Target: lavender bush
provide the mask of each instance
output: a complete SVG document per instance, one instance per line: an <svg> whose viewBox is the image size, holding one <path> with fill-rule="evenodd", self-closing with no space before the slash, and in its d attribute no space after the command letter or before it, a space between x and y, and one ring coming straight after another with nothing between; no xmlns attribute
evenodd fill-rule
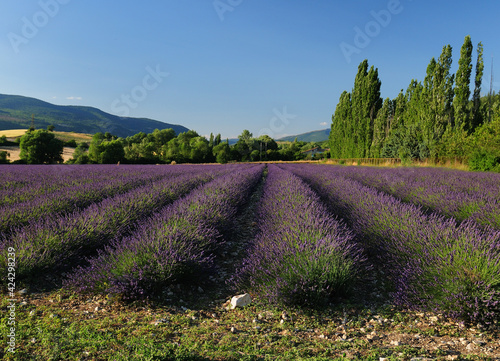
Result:
<svg viewBox="0 0 500 361"><path fill-rule="evenodd" d="M74 263L80 261L87 255L102 247L113 238L120 237L136 227L136 223L167 205L201 184L213 179L223 171L220 167L200 167L192 168L186 167L183 175L165 177L155 181L150 180L143 186L93 204L83 210L32 221L27 225L14 231L0 245L0 250L10 247L16 248L17 264L16 274L18 280L37 273L62 266L69 262ZM5 262L6 258L0 261L0 266Z"/></svg>
<svg viewBox="0 0 500 361"><path fill-rule="evenodd" d="M129 299L148 297L154 291L173 282L178 282L189 275L211 266L216 253L223 243L222 233L230 226L239 206L242 205L261 176L263 166L232 166L229 173L202 186L141 224L131 236L116 240L96 257L91 260L88 267L81 267L70 276L66 286L80 292L97 292L114 294Z"/></svg>
<svg viewBox="0 0 500 361"><path fill-rule="evenodd" d="M404 201L423 206L429 210L438 212L448 217L452 217L462 221L468 219L473 220L484 227L492 227L500 231L500 175L493 173L468 172L453 170L430 168L405 168L395 169L364 167L333 167L332 171L339 175L354 179L364 184L393 195Z"/></svg>
<svg viewBox="0 0 500 361"><path fill-rule="evenodd" d="M341 177L333 167L301 166L284 166L306 180L326 199L333 210L344 217L356 233L363 237L367 246L394 283L393 299L396 304L411 308L443 312L453 317L473 322L493 322L499 318L500 312L500 232L482 229L470 220L459 224L455 219L427 213L419 206L404 203L394 197L363 185L354 180Z"/></svg>
<svg viewBox="0 0 500 361"><path fill-rule="evenodd" d="M327 209L320 201L318 197L305 183L295 176L271 164L258 212L259 226L258 236L249 250L241 271L234 280L235 284L241 288L248 286L256 293L274 302L296 305L323 305L335 297L345 296L367 267L360 248L356 246L349 230L340 222L331 217Z"/></svg>
<svg viewBox="0 0 500 361"><path fill-rule="evenodd" d="M149 181L167 177L173 177L186 168L145 166L119 166L94 165L90 166L81 166L75 172L62 166L56 167L60 172L61 180L57 180L57 173L50 166L45 168L50 177L43 173L43 166L39 166L32 170L27 166L21 166L33 178L25 181L28 189L34 184L35 193L40 193L35 197L29 197L22 201L4 205L0 207L0 232L7 233L13 228L21 226L31 221L36 220L62 212L66 213L84 208L95 202L101 201L102 199L127 192ZM49 184L51 179L60 187L56 190ZM39 178L47 181L41 181L39 186L36 185ZM53 190L44 192L48 189Z"/></svg>

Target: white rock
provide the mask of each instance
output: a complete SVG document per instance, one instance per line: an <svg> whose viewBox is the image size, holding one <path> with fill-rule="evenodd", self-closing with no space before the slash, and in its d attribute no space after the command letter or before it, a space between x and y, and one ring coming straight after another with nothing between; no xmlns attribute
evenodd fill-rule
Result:
<svg viewBox="0 0 500 361"><path fill-rule="evenodd" d="M483 346L487 343L481 340L473 340L473 343L479 346Z"/></svg>
<svg viewBox="0 0 500 361"><path fill-rule="evenodd" d="M250 304L251 302L251 298L249 294L247 293L244 294L232 297L230 304L230 308L233 309L234 309L237 307L244 307Z"/></svg>

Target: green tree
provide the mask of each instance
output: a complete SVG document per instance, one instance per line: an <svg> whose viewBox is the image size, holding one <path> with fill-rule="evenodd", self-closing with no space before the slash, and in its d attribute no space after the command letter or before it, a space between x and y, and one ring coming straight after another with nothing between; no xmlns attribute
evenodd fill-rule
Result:
<svg viewBox="0 0 500 361"><path fill-rule="evenodd" d="M171 139L175 138L176 135L174 130L172 129L165 129L161 130L155 129L152 134L154 141L156 149L160 149L163 145L167 144Z"/></svg>
<svg viewBox="0 0 500 361"><path fill-rule="evenodd" d="M377 158L381 157L381 151L388 135L389 125L392 121L394 110L394 102L388 98L386 98L383 103L382 108L380 109L374 122L374 127L373 138L369 157Z"/></svg>
<svg viewBox="0 0 500 361"><path fill-rule="evenodd" d="M348 156L358 158L364 158L369 152L372 143L373 133L373 128L374 120L382 104L382 100L380 97L380 91L381 83L378 77L378 70L372 66L368 71L368 61L365 59L358 67L358 72L356 76L352 96L352 118L354 134L354 138L352 144L354 147Z"/></svg>
<svg viewBox="0 0 500 361"><path fill-rule="evenodd" d="M231 149L227 141L214 146L213 150L213 154L215 157L217 163L224 164L228 163L231 159Z"/></svg>
<svg viewBox="0 0 500 361"><path fill-rule="evenodd" d="M108 133L104 134L100 133L95 133L89 147L88 155L91 162L102 164L112 164L120 162L125 159L125 153L123 145L121 141L114 139L115 137Z"/></svg>
<svg viewBox="0 0 500 361"><path fill-rule="evenodd" d="M471 127L468 132L473 132L477 127L483 123L483 119L481 111L481 94L480 96L484 68L483 51L483 46L481 42L479 42L477 48L477 59L476 64L475 83L475 87L473 95L473 106L471 118Z"/></svg>
<svg viewBox="0 0 500 361"><path fill-rule="evenodd" d="M459 61L459 66L455 78L455 84L453 104L454 110L454 128L458 130L468 130L472 128L470 121L470 116L468 108L470 95L470 80L472 69L472 52L473 48L471 39L468 34L465 38L464 43L461 49L461 53Z"/></svg>
<svg viewBox="0 0 500 361"><path fill-rule="evenodd" d="M8 152L4 151L0 151L0 164L7 164L9 163L9 159L7 158L11 155Z"/></svg>
<svg viewBox="0 0 500 361"><path fill-rule="evenodd" d="M195 137L191 139L190 144L191 152L189 160L194 163L199 163L208 162L210 159L210 152L209 141L204 137L198 136L200 137Z"/></svg>
<svg viewBox="0 0 500 361"><path fill-rule="evenodd" d="M329 137L329 142L331 158L337 159L340 158L349 157L354 148L354 141L352 123L352 111L351 94L346 91L344 91L341 95L333 116L332 117L331 131Z"/></svg>
<svg viewBox="0 0 500 361"><path fill-rule="evenodd" d="M100 163L105 164L111 164L120 162L124 160L125 154L124 150L123 145L119 140L112 140L110 141L106 141L101 144L103 146L103 150L100 156Z"/></svg>
<svg viewBox="0 0 500 361"><path fill-rule="evenodd" d="M493 171L500 172L500 113L497 108L495 115L495 119L491 122L486 122L477 128L473 136L472 148L473 150L469 160L469 165L471 170L486 171Z"/></svg>
<svg viewBox="0 0 500 361"><path fill-rule="evenodd" d="M256 139L259 148L258 151L258 156L253 159L256 160L271 160L273 159L269 159L269 155L272 154L274 159L274 152L278 150L278 145L274 139L273 139L268 135L263 135Z"/></svg>
<svg viewBox="0 0 500 361"><path fill-rule="evenodd" d="M72 164L86 164L90 163L90 160L88 154L89 144L85 142L81 142L83 143L79 143L77 147L76 147L72 157L67 163Z"/></svg>
<svg viewBox="0 0 500 361"><path fill-rule="evenodd" d="M441 54L437 61L433 57L428 65L422 91L420 126L423 132L423 141L431 157L436 158L439 154L439 144L444 133L447 127L452 126L453 114L453 105L454 89L453 91L454 75L450 72L452 61L452 47L449 45L444 46Z"/></svg>
<svg viewBox="0 0 500 361"><path fill-rule="evenodd" d="M437 156L437 146L447 127L452 126L453 106L452 108L454 93L453 87L454 81L454 75L450 71L452 63L452 47L448 45L444 47L436 65L434 77L434 91L433 104L435 109L436 109L434 126L435 146L430 152Z"/></svg>
<svg viewBox="0 0 500 361"><path fill-rule="evenodd" d="M236 160L247 161L252 160L251 155L252 151L257 150L256 142L251 132L247 130L243 130L242 134L238 138L237 142L233 148L235 152L233 152L237 158Z"/></svg>
<svg viewBox="0 0 500 361"><path fill-rule="evenodd" d="M216 146L220 144L221 144L221 135L220 133L216 135L214 140L214 144L212 145Z"/></svg>
<svg viewBox="0 0 500 361"><path fill-rule="evenodd" d="M53 132L55 130L55 126L53 125L48 125L47 128L48 131Z"/></svg>
<svg viewBox="0 0 500 361"><path fill-rule="evenodd" d="M28 131L20 138L20 158L29 164L40 164L49 163L47 164L59 163L63 161L62 155L64 143L61 140L57 139L53 133L46 130L38 130L34 131Z"/></svg>

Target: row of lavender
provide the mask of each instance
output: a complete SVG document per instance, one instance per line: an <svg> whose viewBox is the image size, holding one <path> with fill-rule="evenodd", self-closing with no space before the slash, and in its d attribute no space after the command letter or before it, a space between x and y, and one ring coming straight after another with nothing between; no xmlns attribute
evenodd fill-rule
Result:
<svg viewBox="0 0 500 361"><path fill-rule="evenodd" d="M27 201L43 195L55 192L59 192L67 188L74 188L85 184L102 182L119 179L124 182L134 178L144 173L140 168L127 166L113 167L98 165L70 166L62 165L37 165L23 166L25 165L12 166L0 165L0 206ZM157 167L156 171L161 171Z"/></svg>
<svg viewBox="0 0 500 361"><path fill-rule="evenodd" d="M191 276L199 277L201 271L210 271L218 264L213 262L224 243L224 234L231 225L239 208L248 198L252 190L261 177L264 166L247 166L238 166L224 176L217 178L193 191L156 214L148 220L141 223L131 235L121 238L117 238L96 257L90 260L89 266L78 268L68 279L66 286L81 292L101 292L120 295L125 298L139 298L148 296L179 280Z"/></svg>
<svg viewBox="0 0 500 361"><path fill-rule="evenodd" d="M251 289L256 293L274 302L312 306L322 305L331 299L347 295L352 286L367 271L367 265L360 248L355 243L351 232L340 222L330 216L329 211L307 184L291 173L283 170L274 165L270 165L268 174L258 211L258 235L249 249L240 271L233 280L237 287Z"/></svg>
<svg viewBox="0 0 500 361"><path fill-rule="evenodd" d="M484 227L492 227L500 231L500 174L492 173L467 172L434 168L403 168L397 169L362 167L332 167L332 173L354 179L364 184L393 195L404 201L423 206L431 210L461 221L471 219Z"/></svg>
<svg viewBox="0 0 500 361"><path fill-rule="evenodd" d="M2 191L4 203L0 208L0 233L9 233L12 229L53 214L66 213L84 208L103 199L125 193L142 185L154 182L161 179L173 178L191 170L196 172L196 166L186 167L127 166L113 167L98 165L91 165L68 169L61 166L56 168L39 166L33 169L29 166L22 166L14 167L13 173L24 170L31 178L24 174L22 181L23 185L20 190L13 187L13 191ZM33 195L27 196L32 188ZM1 176L7 178L6 174ZM53 184L57 185L55 190Z"/></svg>
<svg viewBox="0 0 500 361"><path fill-rule="evenodd" d="M126 193L107 198L84 209L30 221L27 225L13 230L0 245L0 251L4 252L5 248L12 247L16 250L17 264L17 278L22 279L43 271L48 271L58 267L67 269L67 263L74 263L101 248L114 238L121 237L131 232L143 220L187 193L196 187L213 179L223 171L219 168L209 169L198 168L187 173L173 177L165 177L134 189Z"/></svg>
<svg viewBox="0 0 500 361"><path fill-rule="evenodd" d="M497 320L500 314L500 232L485 230L469 219L459 224L454 218L447 218L436 213L425 212L423 208L412 204L407 204L395 197L364 185L357 181L341 176L336 168L303 165L283 166L308 182L330 206L332 211L345 219L355 233L363 242L374 262L380 266L393 282L393 301L401 306L425 310L434 310L445 313L453 317L474 321L489 322Z"/></svg>

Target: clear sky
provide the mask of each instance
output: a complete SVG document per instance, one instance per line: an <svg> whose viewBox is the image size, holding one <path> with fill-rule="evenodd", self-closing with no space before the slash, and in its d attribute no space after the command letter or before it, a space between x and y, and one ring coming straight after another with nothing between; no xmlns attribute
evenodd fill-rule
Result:
<svg viewBox="0 0 500 361"><path fill-rule="evenodd" d="M406 89L412 78L423 80L429 59L439 56L444 45L452 44L454 72L464 37L470 35L474 45L474 64L479 40L484 46L485 68L483 94L489 91L491 56L500 81L500 43L498 36L500 1L388 0L374 1L298 0L148 0L141 1L90 0L1 0L0 8L0 93L28 96L57 104L94 106L112 114L151 118L188 127L203 135L220 132L223 137L236 137L246 128L256 136L265 132L275 138L329 127L336 104L343 90L351 91L358 64L365 58L378 69L382 85L382 97L394 98L401 89ZM500 82L493 81L494 91L500 91Z"/></svg>

